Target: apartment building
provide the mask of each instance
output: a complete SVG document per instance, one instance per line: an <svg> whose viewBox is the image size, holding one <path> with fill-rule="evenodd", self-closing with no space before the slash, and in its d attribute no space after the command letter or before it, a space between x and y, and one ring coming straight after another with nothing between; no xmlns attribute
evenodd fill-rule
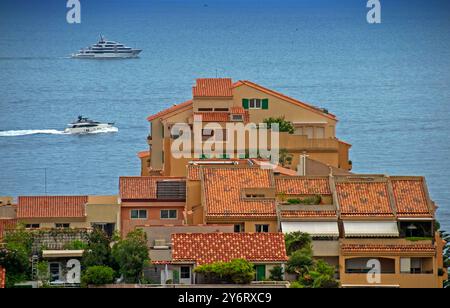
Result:
<svg viewBox="0 0 450 308"><path fill-rule="evenodd" d="M225 148L233 144L235 149L234 158L245 158L250 146L248 136L243 150L227 138L226 123L252 123L259 124L268 118L282 117L293 124L295 130L293 134L284 132L280 134L280 149L285 149L292 158L289 168L296 170L300 162L300 155L307 155L312 159L340 169L350 170L349 150L351 145L336 138L336 132L337 118L326 110L310 105L249 81L239 81L234 83L228 78L209 78L205 79L197 79L192 91L192 99L174 106L148 117L150 125L150 133L148 137L149 151L149 158L141 159L144 164L143 169L148 168L148 172L153 175L178 176L186 176L185 166L189 163L190 158L173 158L171 151L172 143L180 137L180 133L173 133L172 129L176 124L183 123L193 126L201 119L203 126L201 130L201 139L204 144L213 140L223 143ZM222 127L213 129L204 129L208 123L217 123ZM219 158L233 158L224 153ZM214 158L204 155L195 158Z"/></svg>
<svg viewBox="0 0 450 308"><path fill-rule="evenodd" d="M49 229L60 228L65 229L69 228L74 229L82 229L101 228L106 232L111 235L120 228L120 209L117 196L19 196L17 206L17 221L24 225L28 229Z"/></svg>
<svg viewBox="0 0 450 308"><path fill-rule="evenodd" d="M435 228L435 215L436 207L429 197L425 180L421 177L392 177L381 175L346 175L348 176L276 178L279 207L279 220L282 231L286 233L298 231L308 233L312 236L314 256L337 266L339 278L343 287L417 287L440 288L447 275L443 264L442 251L445 244ZM379 280L368 279L368 272L372 269L370 264L379 266L380 272Z"/></svg>
<svg viewBox="0 0 450 308"><path fill-rule="evenodd" d="M134 230L138 226L147 225L151 226L164 225L183 225L185 221L186 183L185 178L173 177L161 177L149 176L147 177L121 177L119 181L121 222L121 230L122 236L126 236L129 232Z"/></svg>

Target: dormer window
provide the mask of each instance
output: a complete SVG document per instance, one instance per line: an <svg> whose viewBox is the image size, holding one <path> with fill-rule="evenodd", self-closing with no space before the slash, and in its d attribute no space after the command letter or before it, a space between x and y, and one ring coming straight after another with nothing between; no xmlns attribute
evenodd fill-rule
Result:
<svg viewBox="0 0 450 308"><path fill-rule="evenodd" d="M246 198L253 199L260 199L265 198L265 195L263 194L248 194L247 193Z"/></svg>
<svg viewBox="0 0 450 308"><path fill-rule="evenodd" d="M235 122L243 122L243 115L241 114L234 114L231 116L231 120Z"/></svg>

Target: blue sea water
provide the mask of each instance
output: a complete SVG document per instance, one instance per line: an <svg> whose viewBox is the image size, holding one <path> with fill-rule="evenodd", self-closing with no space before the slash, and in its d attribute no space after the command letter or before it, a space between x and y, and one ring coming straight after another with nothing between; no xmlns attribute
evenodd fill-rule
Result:
<svg viewBox="0 0 450 308"><path fill-rule="evenodd" d="M1 0L0 5L0 131L31 130L62 130L66 124L80 114L104 121L114 121L119 129L118 133L79 136L55 134L40 134L0 138L0 195L16 195L44 194L46 186L48 194L116 194L118 189L118 177L122 175L138 175L140 170L136 152L147 149L146 138L149 128L145 117L168 106L189 99L195 78L220 76L251 80L315 105L327 108L339 117L338 136L353 144L351 155L355 172L400 175L425 175L433 198L440 207L438 216L444 228L450 229L450 195L448 175L450 168L450 3L445 0L382 1L382 25L369 25L366 21L366 0L334 1L330 0L298 1L215 0L152 1L82 0L82 24L73 26L66 22L66 0ZM111 61L85 61L69 59L71 53L96 41L100 33L111 39L144 49L140 59Z"/></svg>

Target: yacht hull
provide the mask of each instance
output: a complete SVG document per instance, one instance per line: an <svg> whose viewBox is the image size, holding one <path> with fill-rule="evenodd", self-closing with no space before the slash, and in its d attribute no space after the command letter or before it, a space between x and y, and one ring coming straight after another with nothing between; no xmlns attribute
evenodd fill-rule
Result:
<svg viewBox="0 0 450 308"><path fill-rule="evenodd" d="M74 127L66 128L64 132L66 133L75 134L86 134L90 133L107 129L112 128L113 128L113 125L111 124L100 124L95 126L89 127Z"/></svg>
<svg viewBox="0 0 450 308"><path fill-rule="evenodd" d="M85 54L81 53L75 54L72 55L72 58L81 59L120 59L137 58L142 50L133 50L132 52L122 53L115 53L89 54Z"/></svg>

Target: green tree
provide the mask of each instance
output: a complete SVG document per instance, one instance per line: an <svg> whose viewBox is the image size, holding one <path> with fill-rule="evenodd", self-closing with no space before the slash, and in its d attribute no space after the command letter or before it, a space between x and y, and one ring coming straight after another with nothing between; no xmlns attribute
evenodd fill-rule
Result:
<svg viewBox="0 0 450 308"><path fill-rule="evenodd" d="M284 280L283 275L284 277L284 271L282 267L280 266L274 266L270 271L270 275L269 279L273 281L282 281Z"/></svg>
<svg viewBox="0 0 450 308"><path fill-rule="evenodd" d="M103 230L99 229L95 229L88 235L88 242L84 250L81 262L82 266L86 269L93 266L112 266L113 262L111 251L111 239ZM74 243L75 245L79 245L79 243Z"/></svg>
<svg viewBox="0 0 450 308"><path fill-rule="evenodd" d="M299 280L300 284L305 287L312 288L339 288L339 283L334 279L335 267L328 265L324 260L318 260L310 270L305 275L301 276Z"/></svg>
<svg viewBox="0 0 450 308"><path fill-rule="evenodd" d="M6 233L4 240L5 244L3 248L0 248L0 266L6 269L6 287L12 287L16 284L30 279L31 269L31 264L30 260L32 252L32 246L33 240L31 234L24 229L23 226L18 226L16 230Z"/></svg>
<svg viewBox="0 0 450 308"><path fill-rule="evenodd" d="M285 243L288 256L289 256L296 251L300 250L304 248L309 247L311 246L312 240L309 234L300 232L293 232L285 235Z"/></svg>
<svg viewBox="0 0 450 308"><path fill-rule="evenodd" d="M280 149L279 152L279 163L280 163L282 167L284 167L288 166L292 164L293 157L294 156L287 151L289 150L284 149Z"/></svg>
<svg viewBox="0 0 450 308"><path fill-rule="evenodd" d="M266 126L270 129L272 128L272 124L278 124L279 126L279 132L288 132L289 134L293 134L295 130L293 123L289 121L286 121L284 117L280 117L276 118L271 117L263 120L264 123L268 125Z"/></svg>
<svg viewBox="0 0 450 308"><path fill-rule="evenodd" d="M302 277L304 275L309 272L309 271L314 265L313 255L311 247L304 247L292 253L287 263L287 269L286 267L287 272L292 274L296 274L298 278Z"/></svg>
<svg viewBox="0 0 450 308"><path fill-rule="evenodd" d="M101 285L110 284L114 282L114 271L112 268L105 266L92 266L85 270L82 276L82 285L83 287L87 287L89 285Z"/></svg>
<svg viewBox="0 0 450 308"><path fill-rule="evenodd" d="M117 242L112 249L112 254L114 259L118 265L120 273L124 278L126 283L137 283L142 276L144 267L148 264L149 258L146 233L139 229L129 233L126 238Z"/></svg>
<svg viewBox="0 0 450 308"><path fill-rule="evenodd" d="M38 282L40 282L44 288L49 286L50 279L49 266L48 262L46 261L41 261L36 265L37 271L37 278Z"/></svg>

